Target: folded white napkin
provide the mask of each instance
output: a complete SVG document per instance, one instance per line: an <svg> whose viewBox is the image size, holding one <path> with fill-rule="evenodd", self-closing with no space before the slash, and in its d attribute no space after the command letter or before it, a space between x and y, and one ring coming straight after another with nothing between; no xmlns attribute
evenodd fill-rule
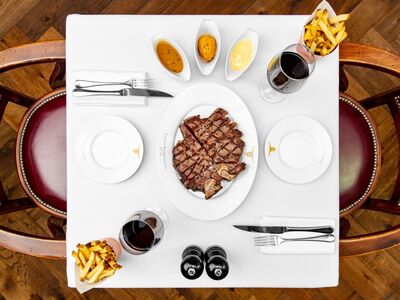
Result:
<svg viewBox="0 0 400 300"><path fill-rule="evenodd" d="M327 243L326 242L298 241L290 242L292 241L285 242L277 246L267 246L259 247L260 253L265 254L330 254L335 252L335 246L337 242L335 239L335 242ZM335 230L334 234L337 236L336 231L338 230L335 225L335 219L297 218L273 217L265 216L261 218L260 223L261 226L292 226L296 227L313 226L332 226ZM322 233L305 232L286 232L286 233L279 235L284 238L293 238L314 236L318 235L322 235Z"/></svg>
<svg viewBox="0 0 400 300"><path fill-rule="evenodd" d="M72 88L75 88L75 80L87 80L107 82L122 82L134 78L138 79L147 78L147 72L125 71L123 72L117 71L89 70L78 70L71 73ZM143 106L147 105L146 97L138 96L108 96L100 95L84 97L76 97L72 95L72 101L74 105L89 106L105 106L128 107ZM102 90L122 89L125 86L117 86L115 87L108 87L106 88L102 87ZM130 88L127 85L126 88Z"/></svg>

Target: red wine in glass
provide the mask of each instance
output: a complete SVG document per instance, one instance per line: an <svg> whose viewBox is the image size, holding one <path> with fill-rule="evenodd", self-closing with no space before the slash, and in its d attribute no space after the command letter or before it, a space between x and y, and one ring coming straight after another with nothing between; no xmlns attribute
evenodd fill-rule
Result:
<svg viewBox="0 0 400 300"><path fill-rule="evenodd" d="M309 70L307 62L298 54L293 52L288 52L284 51L281 55L280 60L280 68L274 67L268 70L268 78L270 83L273 88L282 93L288 94L296 91L303 85L304 81L309 75Z"/></svg>
<svg viewBox="0 0 400 300"><path fill-rule="evenodd" d="M139 220L134 220L136 221L131 221L125 224L122 229L122 234L125 242L131 247L138 250L145 251L150 250L153 245L155 240L155 236L153 230L150 225L146 223Z"/></svg>
<svg viewBox="0 0 400 300"><path fill-rule="evenodd" d="M148 208L148 209L135 212L126 222L120 230L119 238L122 246L126 251L132 254L138 255L146 253L152 249L155 246L159 244L164 234L165 227L167 222L167 217L164 211L158 208Z"/></svg>
<svg viewBox="0 0 400 300"><path fill-rule="evenodd" d="M261 82L259 88L262 97L267 101L272 103L281 101L285 98L287 94L293 93L299 90L313 71L315 67L315 60L313 55L305 46L298 44L289 46L271 60L268 66L267 75Z"/></svg>

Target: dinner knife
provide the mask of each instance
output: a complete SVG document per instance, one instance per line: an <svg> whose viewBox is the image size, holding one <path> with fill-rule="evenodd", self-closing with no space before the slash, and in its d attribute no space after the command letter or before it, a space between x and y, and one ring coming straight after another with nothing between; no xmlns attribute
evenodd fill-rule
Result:
<svg viewBox="0 0 400 300"><path fill-rule="evenodd" d="M312 232L324 233L329 234L334 232L334 231L333 227L329 226L306 227L300 227L278 226L261 226L241 225L233 225L235 228L246 231L250 232L265 233L277 234L281 234L285 232L301 231Z"/></svg>
<svg viewBox="0 0 400 300"><path fill-rule="evenodd" d="M108 91L102 90L96 90L80 88L74 88L72 94L77 97L92 96L108 96L112 95L121 96L135 96L158 97L173 97L173 96L167 93L161 91L148 89L126 88L118 90L112 90Z"/></svg>

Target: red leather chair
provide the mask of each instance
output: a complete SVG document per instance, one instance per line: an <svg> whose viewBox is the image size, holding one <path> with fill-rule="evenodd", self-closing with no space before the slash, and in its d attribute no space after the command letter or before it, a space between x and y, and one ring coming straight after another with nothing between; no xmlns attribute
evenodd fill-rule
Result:
<svg viewBox="0 0 400 300"><path fill-rule="evenodd" d="M40 207L49 213L59 218L66 219L66 141L66 136L65 132L66 124L66 105L65 88L60 88L42 97L33 104L25 114L19 128L16 147L17 168L19 177L26 194Z"/></svg>
<svg viewBox="0 0 400 300"><path fill-rule="evenodd" d="M58 88L36 100L0 86L0 121L2 117L8 102L13 102L28 107L20 126L18 133L16 147L16 158L18 175L28 198L9 200L0 182L0 215L37 206L45 210L51 215L48 220L48 226L54 238L38 236L12 230L0 225L0 246L16 251L40 257L55 258L65 258L65 234L63 227L66 222L67 211L66 202L66 172L65 121L65 88ZM63 40L25 45L0 52L0 73L19 67L32 64L55 62L55 68L50 78L50 86L55 87L64 85L65 44Z"/></svg>
<svg viewBox="0 0 400 300"><path fill-rule="evenodd" d="M340 214L342 217L352 212L361 206L373 191L376 185L381 165L381 146L377 127L371 116L363 106L351 97L343 93L340 93L339 111L340 117L339 129L340 147Z"/></svg>
<svg viewBox="0 0 400 300"><path fill-rule="evenodd" d="M339 106L340 116L340 205L341 226L340 257L348 256L361 255L385 249L400 244L400 225L378 232L358 236L348 237L349 223L344 217L359 208L386 212L400 215L400 176L398 175L395 189L390 200L372 199L370 196L376 186L381 166L381 147L379 135L374 121L367 109L387 104L393 116L399 140L400 136L400 87L363 100L357 101L350 96L344 93L348 87L348 82L343 69L344 65L349 64L378 70L400 77L400 57L387 51L364 45L351 43L344 43L340 48L340 102Z"/></svg>

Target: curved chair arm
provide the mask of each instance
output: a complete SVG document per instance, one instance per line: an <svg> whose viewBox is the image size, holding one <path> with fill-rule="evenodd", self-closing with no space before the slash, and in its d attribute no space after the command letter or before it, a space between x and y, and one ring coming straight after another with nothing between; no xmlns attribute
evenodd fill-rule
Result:
<svg viewBox="0 0 400 300"><path fill-rule="evenodd" d="M61 80L63 76L64 66L58 64L63 64L65 60L65 40L59 40L28 44L4 50L0 52L0 73L16 68L32 64L47 63L56 63L56 72L52 74L50 84L54 83L61 84ZM0 225L0 246L15 251L38 257L57 259L65 259L66 253L66 246L62 229L63 221L48 219L49 227L56 239L46 237L36 236L10 229ZM8 101L27 106L34 100L4 88L0 88L0 98L4 98L5 101L0 101L0 121L5 107ZM0 182L0 205L4 209L0 209L0 214L25 209L31 207L30 202L28 204L21 200L17 203L15 200L8 202L4 191Z"/></svg>
<svg viewBox="0 0 400 300"><path fill-rule="evenodd" d="M50 238L42 237L35 236L20 232L12 230L2 226L0 226L0 246L14 251L38 257L53 259L65 259L66 255L66 244L65 240L55 240Z"/></svg>
<svg viewBox="0 0 400 300"><path fill-rule="evenodd" d="M35 43L28 44L16 47L10 48L0 52L0 73L18 67L20 67L32 64L65 61L65 40L57 40L55 41L50 41Z"/></svg>
<svg viewBox="0 0 400 300"><path fill-rule="evenodd" d="M356 43L346 42L341 45L339 49L340 53L339 56L340 64L348 64L367 67L375 69L389 73L395 76L400 76L400 63L399 56L395 54L388 51L370 46L365 45Z"/></svg>
<svg viewBox="0 0 400 300"><path fill-rule="evenodd" d="M400 225L397 225L396 227L386 230L374 233L375 234L369 234L346 238L340 240L340 251L339 253L340 257L344 257L364 255L364 254L369 253L375 252L396 246L396 245L400 244Z"/></svg>

